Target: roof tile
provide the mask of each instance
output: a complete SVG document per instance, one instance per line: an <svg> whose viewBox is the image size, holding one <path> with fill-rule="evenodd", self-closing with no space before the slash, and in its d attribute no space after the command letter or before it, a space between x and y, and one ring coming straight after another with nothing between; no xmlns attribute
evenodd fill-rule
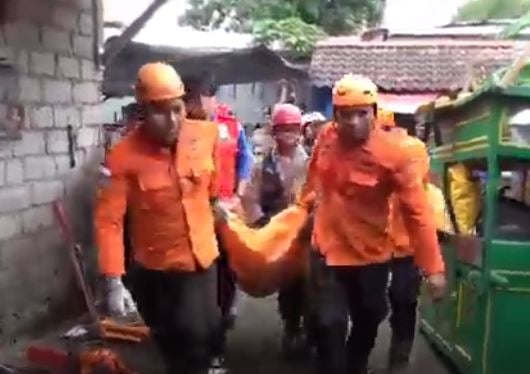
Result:
<svg viewBox="0 0 530 374"><path fill-rule="evenodd" d="M383 91L394 92L434 92L449 89L461 88L465 83L470 68L476 65L484 66L488 73L510 63L519 51L515 43L508 41L408 41L362 42L349 38L332 38L319 43L313 55L310 71L314 84L318 86L330 86L345 73L361 74L370 77Z"/></svg>

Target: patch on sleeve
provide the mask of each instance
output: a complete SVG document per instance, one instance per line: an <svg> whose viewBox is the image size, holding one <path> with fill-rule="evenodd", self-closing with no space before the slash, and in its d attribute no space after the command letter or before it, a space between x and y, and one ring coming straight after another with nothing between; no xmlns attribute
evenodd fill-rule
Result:
<svg viewBox="0 0 530 374"><path fill-rule="evenodd" d="M100 165L99 170L98 183L98 187L102 188L107 187L110 183L112 175L112 171L103 165Z"/></svg>

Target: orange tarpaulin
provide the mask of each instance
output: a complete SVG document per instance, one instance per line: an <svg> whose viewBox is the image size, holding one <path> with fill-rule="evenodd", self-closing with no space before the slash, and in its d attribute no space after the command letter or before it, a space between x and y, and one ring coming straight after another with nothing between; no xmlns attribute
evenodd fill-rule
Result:
<svg viewBox="0 0 530 374"><path fill-rule="evenodd" d="M274 293L290 279L303 271L306 263L305 245L298 236L307 220L308 216L307 210L297 206L293 206L279 213L264 227L257 229L250 228L234 215L229 215L228 221L219 228L220 237L227 251L231 267L235 272L239 284L242 290L254 297L263 297Z"/></svg>

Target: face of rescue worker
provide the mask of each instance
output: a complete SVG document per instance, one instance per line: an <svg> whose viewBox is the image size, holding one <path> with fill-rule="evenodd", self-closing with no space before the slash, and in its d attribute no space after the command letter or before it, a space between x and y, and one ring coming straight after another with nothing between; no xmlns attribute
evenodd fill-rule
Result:
<svg viewBox="0 0 530 374"><path fill-rule="evenodd" d="M372 106L352 106L348 107L341 107L337 108L335 114L338 127L339 136L344 140L352 142L361 142L367 140L370 134L375 116L374 107Z"/></svg>
<svg viewBox="0 0 530 374"><path fill-rule="evenodd" d="M286 150L291 150L295 148L298 144L300 140L301 135L301 131L300 124L282 124L273 126L272 130L272 134L278 146L279 147Z"/></svg>
<svg viewBox="0 0 530 374"><path fill-rule="evenodd" d="M146 105L146 119L145 128L151 138L165 146L170 146L174 145L177 139L180 126L185 116L184 104L181 99L167 101L153 102Z"/></svg>

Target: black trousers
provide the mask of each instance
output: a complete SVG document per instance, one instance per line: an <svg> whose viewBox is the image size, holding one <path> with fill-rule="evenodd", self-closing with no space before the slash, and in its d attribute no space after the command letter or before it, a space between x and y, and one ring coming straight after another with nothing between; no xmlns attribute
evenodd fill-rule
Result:
<svg viewBox="0 0 530 374"><path fill-rule="evenodd" d="M325 264L325 260L315 252L311 256L310 295L310 302L315 313L314 317L317 339L317 368L319 374L351 374L364 373L367 365L369 356L374 346L380 324L385 318L388 312L387 297L387 287L390 264L386 263L361 266L330 267ZM348 336L348 319L352 320L352 327Z"/></svg>
<svg viewBox="0 0 530 374"><path fill-rule="evenodd" d="M302 319L304 315L306 303L306 294L305 279L302 277L294 280L280 290L278 294L278 304L280 315L285 325L285 330L287 333L294 334L298 332L302 324Z"/></svg>
<svg viewBox="0 0 530 374"><path fill-rule="evenodd" d="M166 272L150 270L134 265L131 271L130 281L133 296L138 306L139 311L152 332L152 336L160 351L165 361L168 374L206 374L213 354L215 335L220 323L220 312L217 302L217 269L215 265L205 270L196 272Z"/></svg>
<svg viewBox="0 0 530 374"><path fill-rule="evenodd" d="M409 352L414 339L417 314L417 301L421 280L419 272L415 265L413 256L401 258L394 258L391 264L392 278L389 290L389 296L391 311L390 323L392 328L394 342L407 344L410 345Z"/></svg>
<svg viewBox="0 0 530 374"><path fill-rule="evenodd" d="M231 321L230 311L234 303L237 291L235 274L230 267L228 256L220 236L217 236L217 238L220 254L218 261L218 295L217 300L221 313L221 322L217 329L214 344L214 356L223 356L226 349L227 334Z"/></svg>

